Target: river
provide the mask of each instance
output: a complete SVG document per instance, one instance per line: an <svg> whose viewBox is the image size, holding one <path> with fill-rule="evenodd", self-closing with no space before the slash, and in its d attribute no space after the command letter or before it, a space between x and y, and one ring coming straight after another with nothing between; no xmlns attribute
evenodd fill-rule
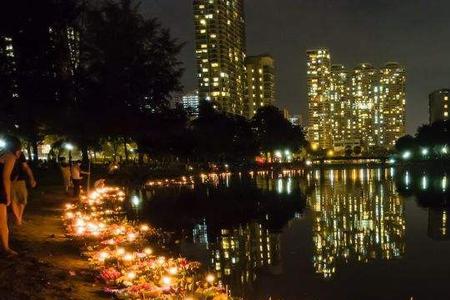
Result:
<svg viewBox="0 0 450 300"><path fill-rule="evenodd" d="M181 186L149 188L130 194L129 218L146 220L170 233L165 244L175 253L200 261L226 285L233 296L248 299L448 299L450 279L450 206L447 202L450 186L446 174L421 171L402 171L392 168L348 169L222 174L207 175L195 179L195 183Z"/></svg>

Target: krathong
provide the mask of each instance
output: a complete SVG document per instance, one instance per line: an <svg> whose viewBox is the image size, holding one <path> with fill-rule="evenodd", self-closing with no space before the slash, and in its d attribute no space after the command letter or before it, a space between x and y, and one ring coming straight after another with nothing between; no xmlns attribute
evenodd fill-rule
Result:
<svg viewBox="0 0 450 300"><path fill-rule="evenodd" d="M157 251L158 239L164 234L147 224L138 224L127 220L123 208L125 197L124 191L116 187L102 187L92 192L86 196L82 196L77 203L71 203L66 205L63 217L68 236L83 245L83 255L88 259L94 270L98 273L98 277L105 285L105 291L114 295L120 299L226 299L230 299L221 282L216 280L214 275L202 271L198 262L190 261L184 258L167 256ZM192 184L191 178L182 178L181 181L161 181L165 184Z"/></svg>

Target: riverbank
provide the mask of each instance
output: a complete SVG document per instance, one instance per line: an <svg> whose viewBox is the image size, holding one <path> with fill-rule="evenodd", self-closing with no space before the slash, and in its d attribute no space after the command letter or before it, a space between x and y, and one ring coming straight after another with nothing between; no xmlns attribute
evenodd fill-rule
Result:
<svg viewBox="0 0 450 300"><path fill-rule="evenodd" d="M102 287L96 281L94 273L90 271L88 262L80 256L79 247L65 237L61 217L64 204L68 201L68 197L63 193L62 188L54 184L42 183L40 187L32 192L25 214L24 223L20 228L12 224L12 216L10 216L11 247L20 253L17 258L0 258L0 299L95 299L109 299L102 292Z"/></svg>

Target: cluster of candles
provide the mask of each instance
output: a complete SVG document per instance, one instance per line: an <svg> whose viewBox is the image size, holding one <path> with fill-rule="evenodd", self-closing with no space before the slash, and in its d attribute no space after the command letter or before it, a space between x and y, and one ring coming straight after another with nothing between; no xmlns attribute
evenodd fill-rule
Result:
<svg viewBox="0 0 450 300"><path fill-rule="evenodd" d="M171 257L156 253L150 243L156 244L162 233L147 224L139 224L127 221L123 212L122 205L125 200L125 194L121 189L113 187L101 187L86 196L82 196L79 202L66 205L64 220L68 236L80 242L83 246L83 253L89 260L93 268L98 272L98 276L105 284L105 291L113 294L120 299L182 299L186 300L203 299L231 299L225 289L213 274L202 272L199 263L190 261L184 258Z"/></svg>
<svg viewBox="0 0 450 300"><path fill-rule="evenodd" d="M154 180L148 181L145 186L154 187L161 187L174 186L193 185L194 183L194 179L192 176L186 177L187 176L183 176L178 179L174 179Z"/></svg>

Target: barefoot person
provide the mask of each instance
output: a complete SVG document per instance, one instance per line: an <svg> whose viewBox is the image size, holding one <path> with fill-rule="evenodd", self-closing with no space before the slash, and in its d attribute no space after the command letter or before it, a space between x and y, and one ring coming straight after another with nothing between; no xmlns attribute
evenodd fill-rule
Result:
<svg viewBox="0 0 450 300"><path fill-rule="evenodd" d="M0 155L0 172L1 176L0 185L0 234L1 244L3 252L10 256L18 254L9 247L9 230L7 220L7 208L11 203L11 178L15 178L14 167L16 160L21 156L21 142L17 138L10 136L5 138L6 145Z"/></svg>
<svg viewBox="0 0 450 300"><path fill-rule="evenodd" d="M12 181L12 185L11 204L13 212L16 218L17 225L22 225L23 217L24 210L28 200L28 193L26 181L27 177L29 179L30 185L33 189L36 185L36 182L32 171L27 162L24 154L22 153L20 157L16 160L14 173L16 174L16 178Z"/></svg>

